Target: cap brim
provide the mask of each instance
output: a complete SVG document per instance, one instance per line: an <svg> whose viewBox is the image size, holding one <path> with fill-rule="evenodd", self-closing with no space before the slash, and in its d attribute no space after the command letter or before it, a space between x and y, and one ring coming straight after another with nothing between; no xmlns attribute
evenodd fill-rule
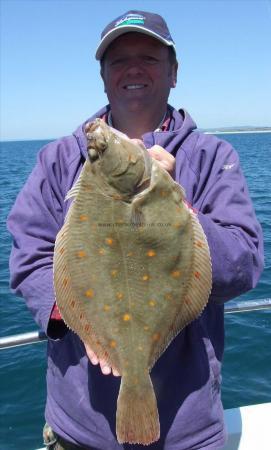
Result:
<svg viewBox="0 0 271 450"><path fill-rule="evenodd" d="M104 53L110 44L118 37L125 33L134 31L140 33L151 36L151 37L155 38L165 45L171 46L174 50L176 54L175 44L171 41L167 40L154 32L151 31L137 25L124 25L109 31L103 38L100 43L96 51L95 56L96 60L101 60Z"/></svg>

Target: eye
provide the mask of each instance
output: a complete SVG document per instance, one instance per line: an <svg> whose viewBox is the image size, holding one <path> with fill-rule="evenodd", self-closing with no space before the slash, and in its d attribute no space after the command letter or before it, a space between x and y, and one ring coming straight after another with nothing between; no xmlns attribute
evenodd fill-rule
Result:
<svg viewBox="0 0 271 450"><path fill-rule="evenodd" d="M116 59L112 59L110 62L110 66L117 66L125 63L125 58L114 58Z"/></svg>
<svg viewBox="0 0 271 450"><path fill-rule="evenodd" d="M145 55L143 58L144 62L148 64L157 64L159 62L158 59L150 55Z"/></svg>

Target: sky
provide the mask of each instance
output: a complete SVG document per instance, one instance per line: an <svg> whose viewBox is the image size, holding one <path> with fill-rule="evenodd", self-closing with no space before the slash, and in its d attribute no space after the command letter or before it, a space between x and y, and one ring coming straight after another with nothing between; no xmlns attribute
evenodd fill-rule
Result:
<svg viewBox="0 0 271 450"><path fill-rule="evenodd" d="M0 0L1 5L0 102L0 140L52 139L70 134L84 121L107 103L99 73L99 65L94 56L103 28L116 17L131 9L156 12L165 18L177 47L179 66L177 87L171 91L169 102L175 107L186 109L196 122L199 128L212 128L232 126L271 126L271 0L229 0L225 1L215 0L163 0L124 0Z"/></svg>

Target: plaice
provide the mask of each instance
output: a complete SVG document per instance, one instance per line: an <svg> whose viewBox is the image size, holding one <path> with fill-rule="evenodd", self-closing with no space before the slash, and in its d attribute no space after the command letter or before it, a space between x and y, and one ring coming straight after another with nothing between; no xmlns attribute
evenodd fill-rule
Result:
<svg viewBox="0 0 271 450"><path fill-rule="evenodd" d="M212 282L210 254L206 238L195 213L186 205L184 191L156 161L152 160L146 149L109 127L99 118L85 127L89 158L85 163L77 183L68 193L67 198L74 198L65 222L56 239L54 257L54 280L57 305L65 322L97 355L122 375L116 411L116 433L118 442L149 444L159 439L160 432L159 415L150 375L150 370L175 336L188 324L200 315L208 301Z"/></svg>

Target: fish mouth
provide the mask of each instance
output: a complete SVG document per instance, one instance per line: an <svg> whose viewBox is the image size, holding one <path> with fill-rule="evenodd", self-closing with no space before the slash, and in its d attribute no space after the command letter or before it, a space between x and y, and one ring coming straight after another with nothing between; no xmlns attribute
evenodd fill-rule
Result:
<svg viewBox="0 0 271 450"><path fill-rule="evenodd" d="M141 83L128 83L130 84L126 84L123 86L123 90L124 89L128 91L133 91L143 89L147 87L147 84Z"/></svg>

